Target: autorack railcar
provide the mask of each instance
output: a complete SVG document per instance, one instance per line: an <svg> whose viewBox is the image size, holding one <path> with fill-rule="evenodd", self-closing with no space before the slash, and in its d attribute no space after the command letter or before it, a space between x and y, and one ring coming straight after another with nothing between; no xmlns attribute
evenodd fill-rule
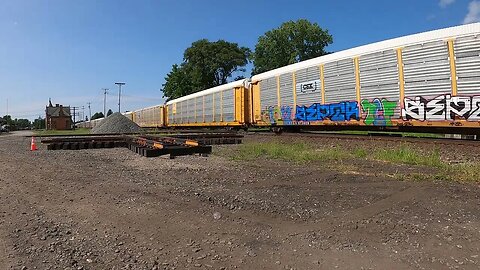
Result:
<svg viewBox="0 0 480 270"><path fill-rule="evenodd" d="M260 74L252 77L253 114L252 125L257 126L293 127L334 126L349 126L405 128L418 131L425 128L463 129L478 132L480 124L480 24L476 23L418 34L375 43L327 55Z"/></svg>
<svg viewBox="0 0 480 270"><path fill-rule="evenodd" d="M136 110L132 112L133 120L137 124L142 127L153 128L159 128L164 127L165 124L164 119L164 106L160 105L155 105L157 106L153 106L146 108Z"/></svg>
<svg viewBox="0 0 480 270"><path fill-rule="evenodd" d="M247 80L240 80L202 91L176 99L167 102L165 107L167 116L166 121L166 127L247 127L249 123L249 94Z"/></svg>

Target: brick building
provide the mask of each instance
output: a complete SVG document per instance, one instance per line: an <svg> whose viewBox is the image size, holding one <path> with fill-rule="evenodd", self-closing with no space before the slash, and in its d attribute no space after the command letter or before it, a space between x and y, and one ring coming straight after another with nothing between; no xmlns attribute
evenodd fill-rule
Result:
<svg viewBox="0 0 480 270"><path fill-rule="evenodd" d="M45 124L47 130L68 130L72 128L72 121L71 116L70 107L65 107L59 104L52 105L51 100L49 100L49 104L46 108L46 120Z"/></svg>

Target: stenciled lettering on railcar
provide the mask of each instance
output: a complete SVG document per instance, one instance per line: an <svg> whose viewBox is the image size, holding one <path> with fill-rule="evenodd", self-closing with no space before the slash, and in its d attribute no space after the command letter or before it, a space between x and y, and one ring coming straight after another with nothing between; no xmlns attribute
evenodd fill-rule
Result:
<svg viewBox="0 0 480 270"><path fill-rule="evenodd" d="M429 100L421 96L419 96L412 98L404 98L404 107L402 110L402 116L404 120L436 121L447 120L455 120L461 118L470 121L480 121L480 96L457 96L453 97L450 95L442 95Z"/></svg>
<svg viewBox="0 0 480 270"><path fill-rule="evenodd" d="M321 85L321 81L319 80L315 80L313 81L304 82L300 83L297 83L296 87L297 89L297 95L301 94L305 94L314 93L318 91L320 91Z"/></svg>

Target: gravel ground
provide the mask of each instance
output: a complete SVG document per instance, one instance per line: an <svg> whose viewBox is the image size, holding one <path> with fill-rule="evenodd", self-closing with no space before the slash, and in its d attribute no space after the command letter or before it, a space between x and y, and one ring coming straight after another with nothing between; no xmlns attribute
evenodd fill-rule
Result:
<svg viewBox="0 0 480 270"><path fill-rule="evenodd" d="M125 149L104 149L69 151L28 151L30 139L14 135L0 136L0 269L334 269L478 269L480 265L480 186L471 184L416 182L401 182L386 176L391 171L424 169L362 161L352 165L364 168L355 173L338 172L320 164L295 164L261 159L254 161L233 161L221 154L214 154L209 157L143 158ZM230 152L237 146L222 146L213 148L218 153ZM334 141L326 140L318 143L328 145ZM265 140L250 136L247 140Z"/></svg>
<svg viewBox="0 0 480 270"><path fill-rule="evenodd" d="M117 112L112 114L100 122L100 124L92 129L91 132L93 134L112 134L133 133L137 133L141 132L141 128L135 123L126 117L121 114L122 113Z"/></svg>

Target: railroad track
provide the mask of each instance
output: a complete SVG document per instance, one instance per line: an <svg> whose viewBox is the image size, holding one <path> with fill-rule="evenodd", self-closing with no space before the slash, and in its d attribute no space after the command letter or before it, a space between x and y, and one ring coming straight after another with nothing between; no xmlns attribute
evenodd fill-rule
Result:
<svg viewBox="0 0 480 270"><path fill-rule="evenodd" d="M364 134L366 135L358 134L330 133L305 131L297 132L284 132L279 135L271 132L257 131L250 131L243 133L247 136L261 136L284 137L299 137L310 138L314 137L323 138L333 138L343 140L377 140L397 142L434 144L435 145L462 145L467 146L480 147L480 140L464 139L436 138L403 136L400 134L374 133Z"/></svg>

